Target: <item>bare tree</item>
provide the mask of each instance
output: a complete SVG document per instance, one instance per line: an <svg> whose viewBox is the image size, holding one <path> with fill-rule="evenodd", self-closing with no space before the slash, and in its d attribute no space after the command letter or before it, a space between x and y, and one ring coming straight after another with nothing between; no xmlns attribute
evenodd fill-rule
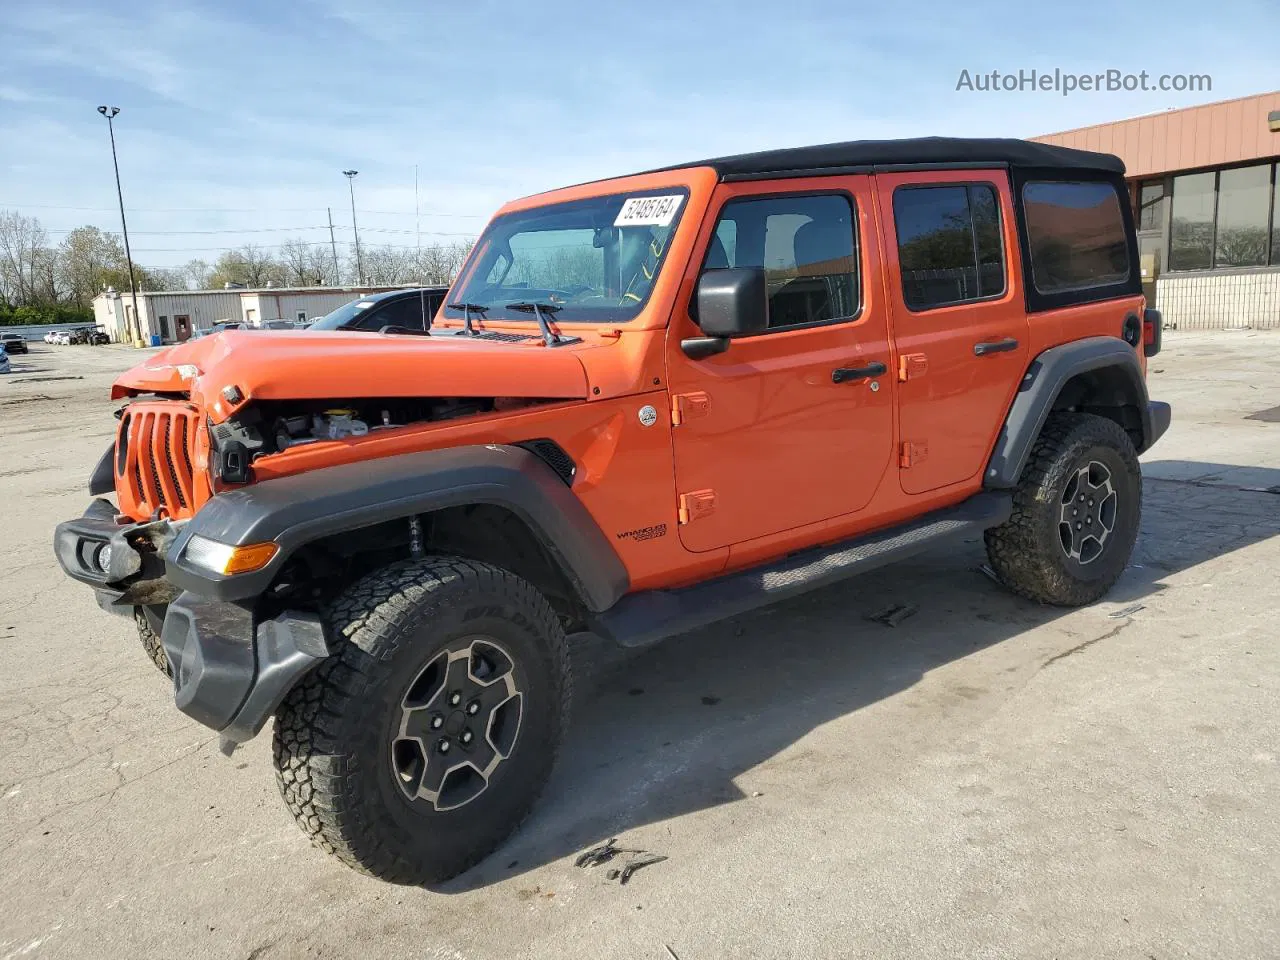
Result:
<svg viewBox="0 0 1280 960"><path fill-rule="evenodd" d="M251 287L264 287L270 282L280 283L284 276L284 271L274 257L267 251L253 244L247 244L240 248L225 252L215 261L211 282L214 287L220 287L227 283L236 283Z"/></svg>
<svg viewBox="0 0 1280 960"><path fill-rule="evenodd" d="M48 241L47 233L38 219L24 217L15 211L2 211L0 215L0 293L10 304L33 304L41 301L47 287L41 280L46 265Z"/></svg>
<svg viewBox="0 0 1280 960"><path fill-rule="evenodd" d="M331 256L323 244L309 243L300 239L291 239L281 244L279 255L280 264L285 274L285 282L293 286L310 286L327 285L336 282Z"/></svg>
<svg viewBox="0 0 1280 960"><path fill-rule="evenodd" d="M387 245L382 247L364 247L362 253L365 283L372 285L390 285L413 282L415 271L413 252Z"/></svg>
<svg viewBox="0 0 1280 960"><path fill-rule="evenodd" d="M206 260L195 258L186 263L182 269L191 288L198 290L209 289L212 285L214 269Z"/></svg>

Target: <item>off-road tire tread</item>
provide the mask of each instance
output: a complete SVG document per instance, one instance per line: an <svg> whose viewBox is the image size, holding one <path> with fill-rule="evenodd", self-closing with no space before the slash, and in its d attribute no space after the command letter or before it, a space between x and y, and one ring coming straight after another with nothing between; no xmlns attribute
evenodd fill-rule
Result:
<svg viewBox="0 0 1280 960"><path fill-rule="evenodd" d="M135 610L134 619L140 640L149 658L160 671L171 680L173 673L171 664L163 647L160 636L151 626L144 613L140 610Z"/></svg>
<svg viewBox="0 0 1280 960"><path fill-rule="evenodd" d="M1037 535L1045 509L1057 507L1053 495L1074 465L1066 455L1071 447L1083 441L1113 448L1122 458L1136 485L1138 500L1131 509L1141 510L1141 472L1131 438L1119 424L1104 417L1083 413L1067 412L1050 415L1030 453L1013 496L1013 510L1009 521L984 533L990 565L1006 588L1027 599L1048 605L1081 606L1102 598L1125 568L1121 563L1110 577L1092 581L1079 581L1064 570L1060 544Z"/></svg>
<svg viewBox="0 0 1280 960"><path fill-rule="evenodd" d="M368 686L381 680L377 666L394 655L406 626L431 617L431 595L453 583L469 581L498 588L529 611L548 646L546 651L561 682L558 723L560 733L568 729L572 684L567 643L558 619L543 595L528 582L497 566L458 557L435 557L394 564L366 576L345 590L325 612L333 636L346 640L338 654L332 655L294 687L278 710L273 734L273 756L280 793L299 826L315 845L360 872L396 883L421 883L444 879L475 865L491 851L479 850L471 859L436 877L405 857L391 838L396 829L385 824L374 830L362 819L363 811L350 804L344 780L365 775L339 749L343 713L364 697ZM539 784L522 819L511 823L505 837L515 832L533 807L544 784ZM556 736L550 766L554 767L561 737Z"/></svg>

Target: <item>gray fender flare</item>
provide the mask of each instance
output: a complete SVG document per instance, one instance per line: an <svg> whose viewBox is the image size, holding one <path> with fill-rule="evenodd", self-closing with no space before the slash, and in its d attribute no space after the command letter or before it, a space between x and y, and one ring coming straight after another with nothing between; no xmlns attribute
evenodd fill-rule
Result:
<svg viewBox="0 0 1280 960"><path fill-rule="evenodd" d="M1032 448L1064 386L1075 376L1108 369L1116 389L1136 406L1141 420L1142 442L1137 446L1140 453L1154 443L1162 429L1153 426L1145 379L1135 350L1122 339L1111 337L1093 337L1050 348L1033 359L1020 384L990 458L984 476L984 486L989 489L1007 489L1015 487Z"/></svg>
<svg viewBox="0 0 1280 960"><path fill-rule="evenodd" d="M523 520L561 568L585 605L595 613L609 608L630 588L626 568L586 508L549 466L528 450L510 445L484 445L419 452L323 468L223 492L210 500L182 530L166 556L166 576L181 588L204 598L233 601L250 599L264 593L291 555L302 546L324 537L443 508L471 504L492 504L508 508ZM273 541L281 545L278 554L261 571L231 576L216 575L191 564L186 558L187 545L195 534L230 546Z"/></svg>

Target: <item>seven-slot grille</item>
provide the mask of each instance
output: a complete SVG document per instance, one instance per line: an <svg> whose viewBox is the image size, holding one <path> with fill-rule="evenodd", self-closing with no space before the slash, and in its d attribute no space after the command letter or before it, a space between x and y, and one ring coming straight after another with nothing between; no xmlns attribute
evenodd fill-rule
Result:
<svg viewBox="0 0 1280 960"><path fill-rule="evenodd" d="M124 413L117 440L117 486L120 493L126 493L141 515L152 517L162 514L171 518L179 518L193 514L196 500L193 461L195 436L198 425L198 412L177 403L132 404Z"/></svg>

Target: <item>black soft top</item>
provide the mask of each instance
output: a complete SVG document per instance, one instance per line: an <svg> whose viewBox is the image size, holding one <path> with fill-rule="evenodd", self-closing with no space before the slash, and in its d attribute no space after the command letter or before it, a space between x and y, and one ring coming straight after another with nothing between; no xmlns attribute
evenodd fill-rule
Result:
<svg viewBox="0 0 1280 960"><path fill-rule="evenodd" d="M722 180L767 178L773 176L797 176L811 172L815 175L890 167L963 167L986 166L1026 167L1124 174L1124 161L1112 155L1017 139L926 137L912 139L851 141L735 155L663 167L662 171L706 166L714 168Z"/></svg>

